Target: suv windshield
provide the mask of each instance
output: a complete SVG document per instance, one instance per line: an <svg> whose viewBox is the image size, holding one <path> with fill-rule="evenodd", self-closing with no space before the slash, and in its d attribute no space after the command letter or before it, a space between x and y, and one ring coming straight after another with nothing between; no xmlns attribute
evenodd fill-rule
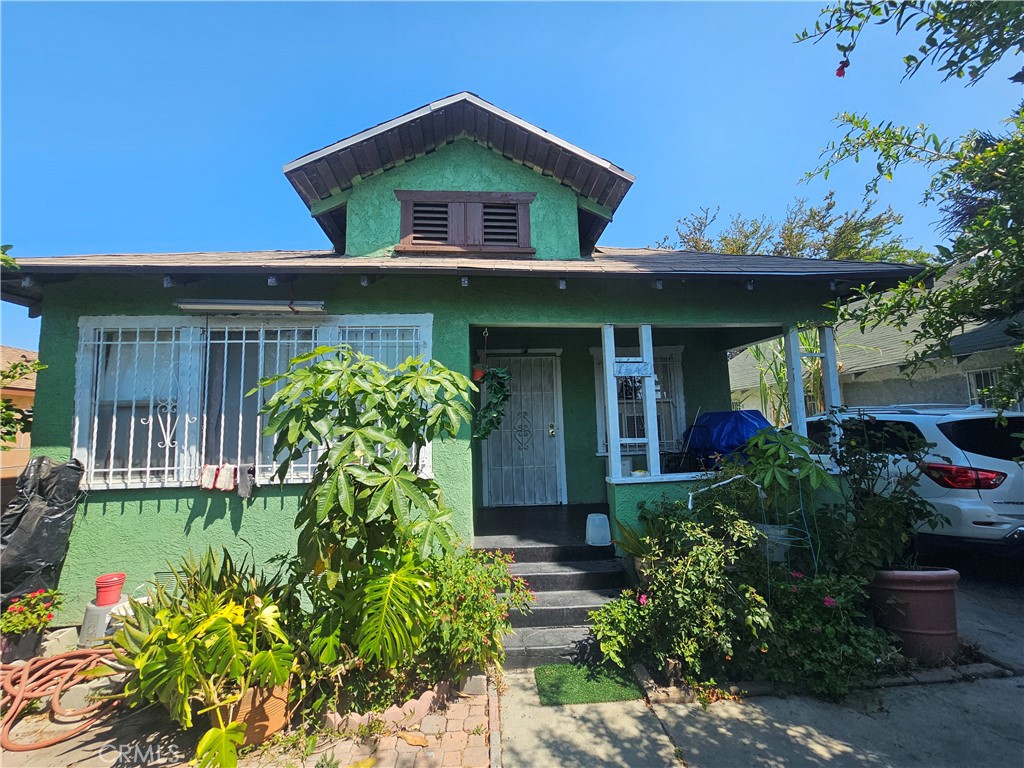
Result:
<svg viewBox="0 0 1024 768"><path fill-rule="evenodd" d="M1020 437L1014 437L1014 433L1024 433L1024 416L1007 417L1007 424L1003 427L994 417L953 421L938 424L939 430L957 447L966 452L1003 460L1019 461L1024 453Z"/></svg>

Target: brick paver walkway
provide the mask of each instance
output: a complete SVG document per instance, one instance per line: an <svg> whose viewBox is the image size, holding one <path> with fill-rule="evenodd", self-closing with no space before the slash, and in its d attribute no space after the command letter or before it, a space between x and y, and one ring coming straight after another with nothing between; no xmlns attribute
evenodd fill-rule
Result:
<svg viewBox="0 0 1024 768"><path fill-rule="evenodd" d="M460 695L448 702L445 708L425 717L418 725L409 730L386 734L375 740L346 739L338 742L325 751L332 752L342 768L372 756L376 761L374 768L437 768L462 765L466 768L489 768L489 739L490 723L487 695L467 696ZM315 758L307 761L310 766L315 762Z"/></svg>

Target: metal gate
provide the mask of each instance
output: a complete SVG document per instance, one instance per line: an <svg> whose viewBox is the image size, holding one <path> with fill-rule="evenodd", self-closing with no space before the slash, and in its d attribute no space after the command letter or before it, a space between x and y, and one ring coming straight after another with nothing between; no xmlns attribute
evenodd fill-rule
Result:
<svg viewBox="0 0 1024 768"><path fill-rule="evenodd" d="M483 443L482 450L484 465L483 480L484 502L486 506L533 506L565 503L564 452L559 357L552 355L493 356L488 361L491 366L505 368L511 373L510 394L503 422Z"/></svg>

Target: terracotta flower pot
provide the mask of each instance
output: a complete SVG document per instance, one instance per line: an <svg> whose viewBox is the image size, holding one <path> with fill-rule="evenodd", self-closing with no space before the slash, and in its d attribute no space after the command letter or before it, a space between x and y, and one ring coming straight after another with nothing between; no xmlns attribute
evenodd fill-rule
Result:
<svg viewBox="0 0 1024 768"><path fill-rule="evenodd" d="M270 736L284 728L288 723L288 703L289 685L285 685L272 688L249 688L243 695L236 709L234 722L246 723L243 745L250 746L264 743ZM210 711L211 725L218 726L216 711Z"/></svg>
<svg viewBox="0 0 1024 768"><path fill-rule="evenodd" d="M473 367L471 373L472 381L477 382L481 381L486 373L486 369L477 367Z"/></svg>
<svg viewBox="0 0 1024 768"><path fill-rule="evenodd" d="M904 654L927 665L941 664L954 656L959 648L955 599L955 593L960 575L955 569L923 567L916 570L877 571L874 581L868 587L877 625L894 633L902 640Z"/></svg>

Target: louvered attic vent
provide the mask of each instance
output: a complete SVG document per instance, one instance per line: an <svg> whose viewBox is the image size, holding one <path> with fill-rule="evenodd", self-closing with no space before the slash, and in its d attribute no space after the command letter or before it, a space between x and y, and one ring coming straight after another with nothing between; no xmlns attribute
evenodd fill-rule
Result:
<svg viewBox="0 0 1024 768"><path fill-rule="evenodd" d="M515 246L519 241L517 205L511 204L491 204L483 203L482 208L482 238L485 245L509 244Z"/></svg>
<svg viewBox="0 0 1024 768"><path fill-rule="evenodd" d="M443 192L396 190L395 194L401 205L401 239L394 250L413 252L437 251L469 253L478 252L499 252L505 255L531 255L535 253L530 240L530 204L535 197L534 193L467 192L457 191Z"/></svg>
<svg viewBox="0 0 1024 768"><path fill-rule="evenodd" d="M427 243L444 244L448 242L449 222L449 203L425 202L414 202L412 217L412 243Z"/></svg>

